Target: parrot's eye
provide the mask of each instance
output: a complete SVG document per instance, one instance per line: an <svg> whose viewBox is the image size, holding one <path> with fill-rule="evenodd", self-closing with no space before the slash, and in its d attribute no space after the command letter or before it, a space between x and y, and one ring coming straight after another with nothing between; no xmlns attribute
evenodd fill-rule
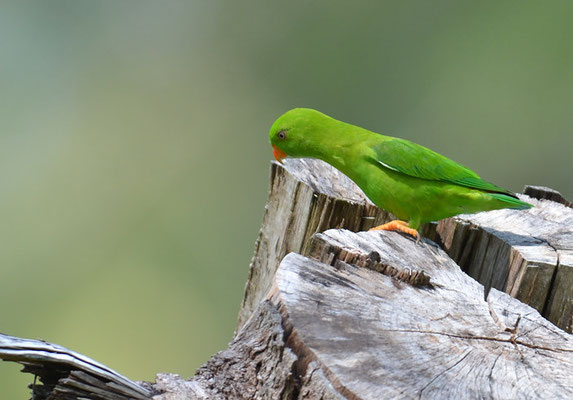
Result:
<svg viewBox="0 0 573 400"><path fill-rule="evenodd" d="M277 132L277 137L281 140L287 139L286 138L286 132L285 130L281 130Z"/></svg>

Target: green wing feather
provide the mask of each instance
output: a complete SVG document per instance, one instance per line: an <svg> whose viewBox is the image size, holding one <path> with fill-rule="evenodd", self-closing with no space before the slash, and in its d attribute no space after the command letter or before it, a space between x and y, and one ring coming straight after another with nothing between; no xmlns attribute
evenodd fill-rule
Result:
<svg viewBox="0 0 573 400"><path fill-rule="evenodd" d="M423 179L437 181L446 182L458 185L490 192L504 194L512 197L516 197L514 194L506 190L491 183L484 181L473 171L429 149L406 140L389 137L371 146L375 153L376 158L374 161L377 165L397 171L407 175Z"/></svg>

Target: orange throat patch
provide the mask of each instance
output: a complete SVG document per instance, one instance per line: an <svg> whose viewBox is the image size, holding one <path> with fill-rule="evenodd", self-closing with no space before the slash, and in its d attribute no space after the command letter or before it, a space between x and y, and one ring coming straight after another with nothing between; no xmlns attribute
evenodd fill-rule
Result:
<svg viewBox="0 0 573 400"><path fill-rule="evenodd" d="M273 150L273 154L275 158L278 162L282 163L282 160L287 157L287 154L281 150L277 147L273 145L272 146Z"/></svg>

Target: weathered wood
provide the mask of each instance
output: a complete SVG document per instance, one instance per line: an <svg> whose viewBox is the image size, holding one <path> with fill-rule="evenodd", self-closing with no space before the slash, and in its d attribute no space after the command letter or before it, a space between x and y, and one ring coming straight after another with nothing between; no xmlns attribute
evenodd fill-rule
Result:
<svg viewBox="0 0 573 400"><path fill-rule="evenodd" d="M17 362L24 365L23 372L30 372L39 378L41 384L32 385L33 394L35 400L50 399L67 399L122 400L132 399L143 400L150 399L154 393L152 390L132 381L109 368L85 356L57 345L38 340L26 339L0 334L0 359Z"/></svg>
<svg viewBox="0 0 573 400"><path fill-rule="evenodd" d="M544 319L536 310L493 288L488 303L483 300L483 287L465 273L435 244L426 239L419 245L409 238L390 232L352 232L345 230L329 230L314 236L308 246L311 259L292 253L284 258L274 276L267 296L239 331L229 348L213 357L187 385L193 388L182 398L203 399L388 399L411 398L438 399L454 398L531 399L570 399L573 394L573 338ZM182 386L184 381L177 377L171 386ZM167 393L157 397L162 400L171 399ZM430 279L419 279L422 270Z"/></svg>
<svg viewBox="0 0 573 400"><path fill-rule="evenodd" d="M564 205L573 208L573 203L564 198L562 194L558 191L554 189L546 187L540 186L536 186L526 185L524 189L523 193L531 197L538 199L545 199L553 201Z"/></svg>
<svg viewBox="0 0 573 400"><path fill-rule="evenodd" d="M521 195L524 200L534 203L536 207L530 210L501 210L451 218L423 226L421 231L424 236L439 243L463 269L487 288L493 287L506 292L531 305L560 327L570 332L573 327L573 210L553 201L539 200ZM307 255L309 239L315 233L331 228L344 228L353 231L361 231L391 219L392 215L376 208L353 182L338 171L322 161L302 159L287 159L283 165L272 162L269 198L251 266L238 321L240 327L267 291L277 266L281 259L290 251ZM533 193L546 197L558 198L550 190L538 188Z"/></svg>
<svg viewBox="0 0 573 400"><path fill-rule="evenodd" d="M573 397L573 342L571 336L558 329L539 315L534 309L496 290L491 292L490 303L504 326L511 328L519 321L515 332L507 332L501 329L491 315L488 304L483 299L483 287L463 273L455 263L440 249L428 242L418 246L407 238L388 232L363 232L358 234L347 231L331 230L317 236L311 252L312 256L329 264L310 260L298 255L290 255L284 259L277 273L271 298L294 328L308 358L317 363L339 392L348 398L372 399L393 398L499 398L533 398L564 399ZM424 270L430 277L431 287L418 287L352 264L356 262L367 267L371 264L386 264L405 271Z"/></svg>
<svg viewBox="0 0 573 400"><path fill-rule="evenodd" d="M260 232L255 247L255 254L251 263L249 275L241 308L238 318L238 327L242 326L267 293L278 264L287 253L292 252L306 254L308 245L313 234L332 228L343 228L355 231L365 230L388 220L388 213L379 209L369 202L359 188L347 177L322 161L309 159L285 159L283 165L273 162L271 167L269 196Z"/></svg>
<svg viewBox="0 0 573 400"><path fill-rule="evenodd" d="M165 392L153 398L157 400L187 399L194 400L253 399L343 399L325 376L322 370L313 362L309 363L303 354L298 352L306 349L296 347L292 328L282 316L277 306L268 301L263 301L237 334L227 349L217 354L198 370L196 375L190 380L185 380L175 375L162 374L158 376L155 389Z"/></svg>
<svg viewBox="0 0 573 400"><path fill-rule="evenodd" d="M456 262L469 274L487 287L493 287L506 292L537 309L551 321L571 333L573 323L573 209L551 201L529 198L526 200L536 205L533 209L522 212L510 210L501 210L470 215L464 215L440 221L437 226L437 232L442 241L443 247Z"/></svg>

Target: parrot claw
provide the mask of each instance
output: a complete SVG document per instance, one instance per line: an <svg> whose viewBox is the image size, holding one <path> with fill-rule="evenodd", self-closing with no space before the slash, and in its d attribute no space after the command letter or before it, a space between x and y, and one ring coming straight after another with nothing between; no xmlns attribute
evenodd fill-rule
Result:
<svg viewBox="0 0 573 400"><path fill-rule="evenodd" d="M380 230L395 231L399 231L407 234L414 237L416 239L416 243L420 243L421 238L417 230L410 228L407 222L399 220L395 220L385 224L374 227L368 230L371 231Z"/></svg>

